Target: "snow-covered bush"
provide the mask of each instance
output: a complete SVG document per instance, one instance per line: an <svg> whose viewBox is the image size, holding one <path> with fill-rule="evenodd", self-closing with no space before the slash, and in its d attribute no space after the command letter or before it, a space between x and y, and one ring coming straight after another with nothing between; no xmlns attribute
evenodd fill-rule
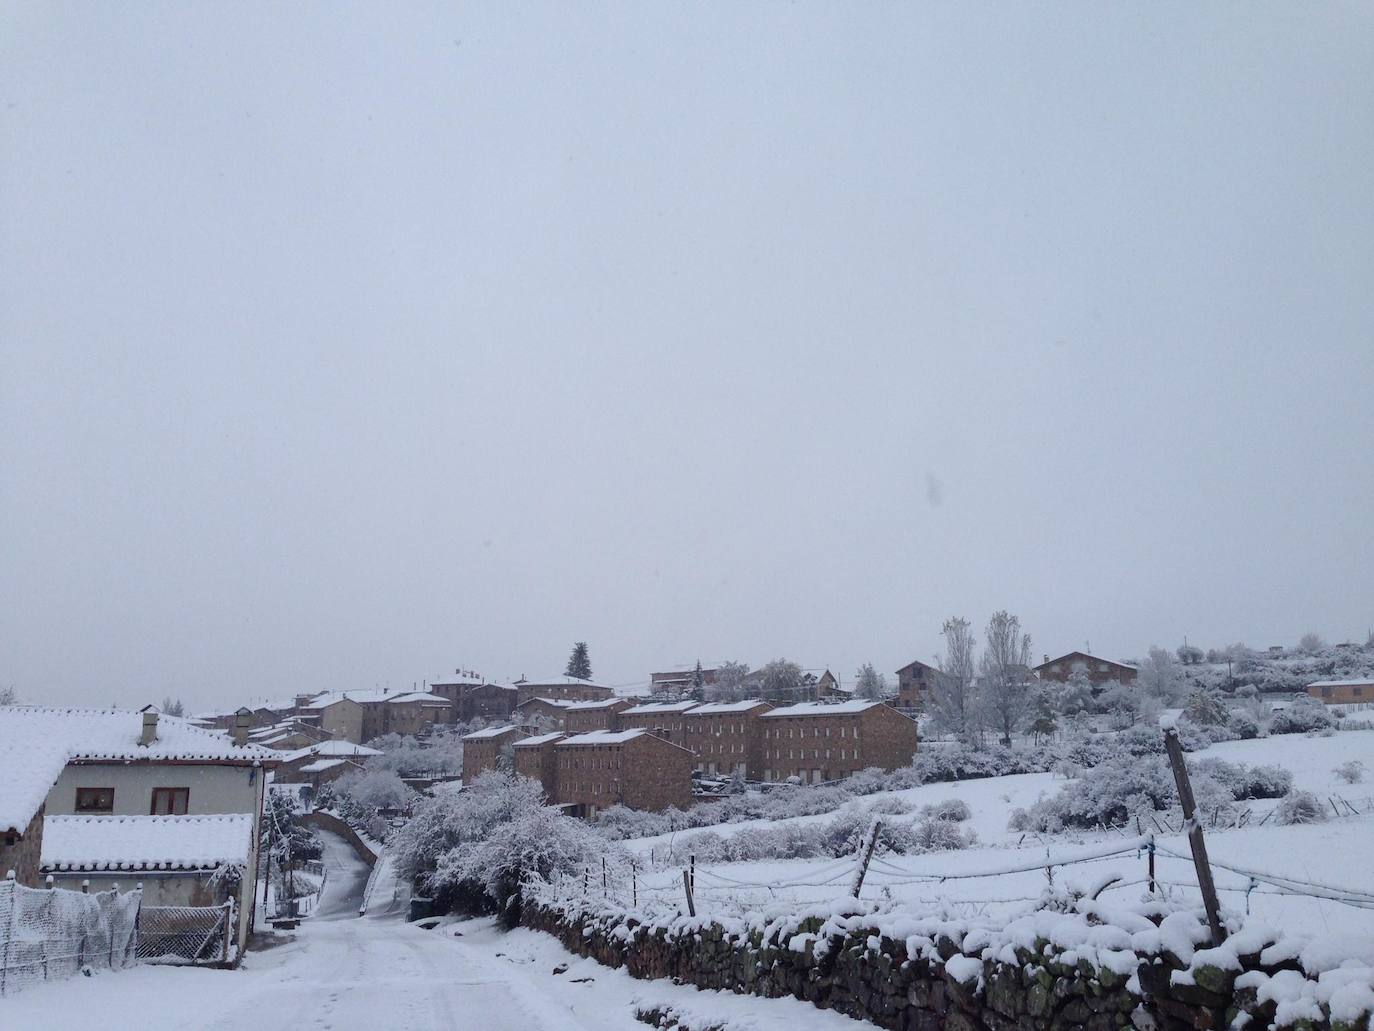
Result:
<svg viewBox="0 0 1374 1031"><path fill-rule="evenodd" d="M378 809L405 809L420 797L418 793L404 783L396 772L387 769L379 770L368 770L347 775L336 781L334 790L336 798L346 798L355 805L372 810L374 815Z"/></svg>
<svg viewBox="0 0 1374 1031"><path fill-rule="evenodd" d="M1167 761L1157 756L1123 756L1100 764L1089 775L1069 782L1055 795L1038 801L1027 810L1014 810L1009 825L1009 829L1058 832L1070 827L1085 828L1123 825L1135 817L1172 809L1177 799L1175 783ZM1232 801L1231 793L1205 774L1192 779L1198 807L1207 813L1229 806Z"/></svg>
<svg viewBox="0 0 1374 1031"><path fill-rule="evenodd" d="M1280 798L1292 791L1293 775L1284 768L1272 765L1248 766L1242 763L1234 763L1215 758L1204 758L1190 763L1192 772L1210 777L1227 789L1235 800Z"/></svg>
<svg viewBox="0 0 1374 1031"><path fill-rule="evenodd" d="M1258 738L1261 732L1261 725L1254 715L1244 710L1237 709L1230 714L1228 724L1230 729L1238 739L1247 740Z"/></svg>
<svg viewBox="0 0 1374 1031"><path fill-rule="evenodd" d="M971 809L965 801L955 798L951 798L933 804L922 807L921 813L922 817L958 822L969 820L972 816Z"/></svg>
<svg viewBox="0 0 1374 1031"><path fill-rule="evenodd" d="M1366 765L1361 760L1351 760L1334 768L1333 773L1336 777L1348 784L1354 784L1362 782L1366 771Z"/></svg>
<svg viewBox="0 0 1374 1031"><path fill-rule="evenodd" d="M419 803L411 820L394 835L390 845L401 875L416 878L417 888L434 896L439 909L498 910L506 920L516 918L524 884L531 877L547 878L558 872L571 873L607 853L606 840L584 825L545 805L541 785L529 779L497 771L487 771L460 792L443 794Z"/></svg>
<svg viewBox="0 0 1374 1031"><path fill-rule="evenodd" d="M964 827L956 821L937 818L929 818L919 821L912 830L912 838L919 851L959 850L969 848L976 840L976 835L972 829Z"/></svg>
<svg viewBox="0 0 1374 1031"><path fill-rule="evenodd" d="M1118 754L1122 751L1133 756L1154 755L1162 755L1165 750L1164 736L1158 727L1144 726L1136 726L1120 734L1114 742Z"/></svg>
<svg viewBox="0 0 1374 1031"><path fill-rule="evenodd" d="M1228 719L1228 712L1225 706L1217 696L1210 691L1200 690L1190 695L1182 713L1182 717L1201 727L1211 727L1225 725Z"/></svg>
<svg viewBox="0 0 1374 1031"><path fill-rule="evenodd" d="M1271 734L1307 733L1331 728L1336 721L1327 708L1321 701L1304 694L1296 698L1287 707L1274 711L1270 721L1269 730Z"/></svg>
<svg viewBox="0 0 1374 1031"><path fill-rule="evenodd" d="M1327 811L1324 805L1313 793L1306 791L1297 791L1282 799L1275 812L1275 822L1281 825L1303 824L1326 821Z"/></svg>

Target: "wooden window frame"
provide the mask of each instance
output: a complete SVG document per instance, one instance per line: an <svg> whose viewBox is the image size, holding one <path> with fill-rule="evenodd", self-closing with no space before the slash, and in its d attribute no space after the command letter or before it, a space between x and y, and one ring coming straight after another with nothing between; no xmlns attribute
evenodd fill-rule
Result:
<svg viewBox="0 0 1374 1031"><path fill-rule="evenodd" d="M154 787L151 794L149 815L187 815L189 811L189 787L171 786L167 787ZM158 802L160 796L166 796L168 800L167 813L158 813ZM176 800L179 793L183 801L183 808L181 812L176 812Z"/></svg>
<svg viewBox="0 0 1374 1031"><path fill-rule="evenodd" d="M113 812L115 788L111 787L77 787L75 791L74 812L78 814L108 814ZM82 804L83 796L97 795L99 794L108 794L109 801L108 806L98 808Z"/></svg>

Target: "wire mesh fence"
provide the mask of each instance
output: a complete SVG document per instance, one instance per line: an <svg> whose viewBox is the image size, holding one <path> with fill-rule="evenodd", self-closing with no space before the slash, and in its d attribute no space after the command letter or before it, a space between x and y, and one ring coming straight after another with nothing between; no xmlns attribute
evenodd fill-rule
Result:
<svg viewBox="0 0 1374 1031"><path fill-rule="evenodd" d="M13 879L0 880L0 995L8 995L41 982L72 977L84 968L119 969L135 964L141 891L122 893L114 890L91 894L63 889L34 889L17 884Z"/></svg>
<svg viewBox="0 0 1374 1031"><path fill-rule="evenodd" d="M137 958L144 962L179 964L223 964L233 960L234 905L231 900L218 907L143 906L138 915Z"/></svg>

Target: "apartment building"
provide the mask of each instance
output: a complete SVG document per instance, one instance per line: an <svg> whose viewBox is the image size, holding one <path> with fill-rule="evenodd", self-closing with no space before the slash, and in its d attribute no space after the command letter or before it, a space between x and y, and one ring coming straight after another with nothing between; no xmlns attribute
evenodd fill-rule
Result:
<svg viewBox="0 0 1374 1031"><path fill-rule="evenodd" d="M515 742L526 736L523 730L515 726L496 726L477 731L463 737L463 784L469 784L483 771L510 766L506 761Z"/></svg>
<svg viewBox="0 0 1374 1031"><path fill-rule="evenodd" d="M735 775L758 779L763 768L763 737L760 718L774 707L758 699L727 703L706 703L689 708L682 716L684 727L683 743L696 757L696 770L709 775Z"/></svg>
<svg viewBox="0 0 1374 1031"><path fill-rule="evenodd" d="M619 713L617 729L645 729L664 739L680 746L686 746L686 713L699 705L694 701L640 704L626 709Z"/></svg>
<svg viewBox="0 0 1374 1031"><path fill-rule="evenodd" d="M873 766L889 771L911 763L917 747L917 723L884 702L855 700L837 704L805 703L773 709L760 715L758 722L762 732L762 778L767 781L783 781L795 776L810 784L839 779Z"/></svg>
<svg viewBox="0 0 1374 1031"><path fill-rule="evenodd" d="M609 699L615 694L611 688L598 685L588 680L567 676L557 676L531 680L523 679L515 684L517 694L516 701L517 706L533 698L542 698L572 701L587 701Z"/></svg>
<svg viewBox="0 0 1374 1031"><path fill-rule="evenodd" d="M602 810L617 804L653 812L672 807L687 809L691 804L691 772L696 760L689 750L641 728L617 731L601 731L567 737L555 743L556 766L552 795L556 804L567 807L571 815L592 819Z"/></svg>

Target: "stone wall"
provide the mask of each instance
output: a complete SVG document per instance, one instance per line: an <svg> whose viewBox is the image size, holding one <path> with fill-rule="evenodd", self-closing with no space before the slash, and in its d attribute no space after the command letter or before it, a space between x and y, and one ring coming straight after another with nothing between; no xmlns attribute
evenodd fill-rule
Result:
<svg viewBox="0 0 1374 1031"><path fill-rule="evenodd" d="M1275 1020L1274 1002L1261 1002L1256 991L1234 988L1236 972L1203 965L1175 978L1186 965L1169 953L1140 957L1134 974L1092 965L1037 938L1033 946L1013 948L1014 962L965 957L952 939L935 939L934 954L908 955L906 943L864 928L827 936L820 918L807 919L769 938L756 929L744 937L709 923L676 930L637 924L631 917L622 923L526 903L521 924L556 936L568 950L642 978L669 978L707 988L770 997L790 996L898 1031L1060 1031L1067 1028L1100 1031L1129 1027L1167 1031L1205 1031L1230 1027L1239 1016L1248 1028L1268 1028ZM1307 1021L1303 1026L1311 1031L1369 1031L1368 1014L1355 1022ZM1261 963L1258 954L1238 957L1243 969L1275 972Z"/></svg>

